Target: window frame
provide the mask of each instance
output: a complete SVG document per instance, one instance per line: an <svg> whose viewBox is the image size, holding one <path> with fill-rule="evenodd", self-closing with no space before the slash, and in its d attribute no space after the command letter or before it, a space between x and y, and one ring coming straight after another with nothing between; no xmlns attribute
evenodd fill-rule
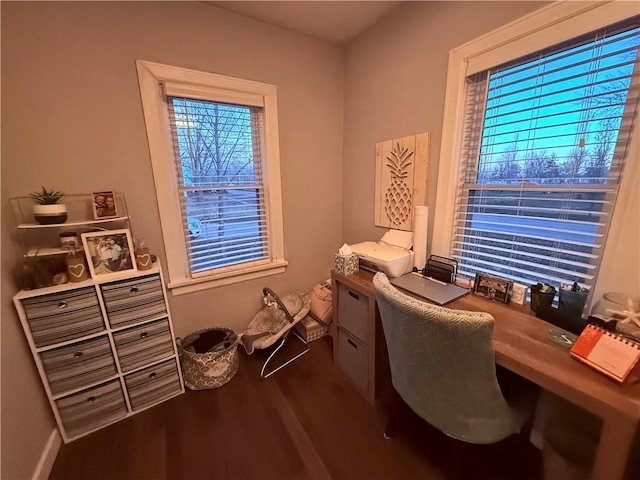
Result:
<svg viewBox="0 0 640 480"><path fill-rule="evenodd" d="M136 60L136 64L160 218L169 278L168 286L174 295L178 295L267 276L284 273L286 267L283 224L276 86L272 85L205 72L140 60ZM210 274L199 273L194 276L190 273L186 242L183 231L183 225L170 124L163 87L164 82L183 84L187 88L192 88L195 93L207 90L220 93L219 101L236 103L241 105L249 98L257 96L262 99L264 110L264 152L262 164L270 250L270 258L259 265L247 266L243 264L212 270ZM202 100L213 100L204 96Z"/></svg>
<svg viewBox="0 0 640 480"><path fill-rule="evenodd" d="M466 101L465 94L465 84L467 76L516 59L540 50L557 45L579 36L637 15L637 7L631 2L600 2L596 3L570 2L555 2L450 51L449 57L437 185L434 224L439 227L434 230L431 253L444 256L451 256L456 201L461 162L463 130ZM637 130L632 133L631 142L638 135Z"/></svg>

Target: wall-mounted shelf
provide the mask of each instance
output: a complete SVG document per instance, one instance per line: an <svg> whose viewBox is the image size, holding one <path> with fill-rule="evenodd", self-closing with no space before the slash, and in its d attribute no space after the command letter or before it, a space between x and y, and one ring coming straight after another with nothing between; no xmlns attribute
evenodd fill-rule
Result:
<svg viewBox="0 0 640 480"><path fill-rule="evenodd" d="M30 196L16 197L10 199L16 222L16 228L20 241L23 245L25 257L41 257L61 255L69 252L61 248L59 234L65 232L77 232L79 242L81 233L99 230L108 230L124 228L130 228L128 212L124 194L119 192L114 192L118 217L95 219L93 213L93 194L73 194L65 195L61 202L67 206L67 221L59 224L42 225L35 222L32 213L34 202ZM82 250L81 241L76 250Z"/></svg>
<svg viewBox="0 0 640 480"><path fill-rule="evenodd" d="M124 222L129 220L129 216L120 216L107 219L91 220L86 220L70 222L68 221L62 224L43 225L35 223L30 223L20 224L16 227L19 229L44 229L75 227L87 226L105 224L116 222Z"/></svg>
<svg viewBox="0 0 640 480"><path fill-rule="evenodd" d="M47 256L67 254L69 253L69 250L65 250L61 248L49 247L43 248L36 248L28 250L25 254L25 257L34 257ZM77 250L82 252L82 249Z"/></svg>

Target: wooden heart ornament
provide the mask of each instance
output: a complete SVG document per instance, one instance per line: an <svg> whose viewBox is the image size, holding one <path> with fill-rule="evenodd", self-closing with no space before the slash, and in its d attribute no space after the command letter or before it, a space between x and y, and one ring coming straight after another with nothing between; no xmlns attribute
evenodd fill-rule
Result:
<svg viewBox="0 0 640 480"><path fill-rule="evenodd" d="M136 255L136 260L140 269L143 269L150 268L151 264L151 256L147 253L143 254L140 254Z"/></svg>
<svg viewBox="0 0 640 480"><path fill-rule="evenodd" d="M85 266L82 264L77 264L75 265L70 265L68 268L70 274L74 277L79 279L80 278L84 275L85 271Z"/></svg>
<svg viewBox="0 0 640 480"><path fill-rule="evenodd" d="M79 261L75 259L69 258L67 261L67 272L69 281L74 282L80 282L89 279L89 273L86 265L83 261Z"/></svg>

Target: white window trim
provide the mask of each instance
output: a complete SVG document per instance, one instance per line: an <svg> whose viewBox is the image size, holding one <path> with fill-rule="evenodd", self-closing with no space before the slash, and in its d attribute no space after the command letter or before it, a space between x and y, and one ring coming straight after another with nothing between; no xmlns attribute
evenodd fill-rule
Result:
<svg viewBox="0 0 640 480"><path fill-rule="evenodd" d="M285 257L280 170L276 87L272 85L139 60L136 62L157 198L163 235L169 280L168 285L174 295L178 295L252 279L283 273L287 264ZM264 169L265 194L270 237L271 258L264 263L230 269L226 268L207 276L192 278L189 272L186 242L183 233L183 227L168 116L165 107L162 82L174 82L193 86L197 92L197 85L225 91L227 101L235 96L240 103L249 94L263 98L266 158Z"/></svg>
<svg viewBox="0 0 640 480"><path fill-rule="evenodd" d="M487 34L450 51L445 96L445 103L439 164L434 222L438 226L434 230L431 253L449 257L451 252L457 182L459 174L465 103L465 80L467 76L590 32L638 14L637 3L621 1L579 2L567 1L553 3ZM638 136L637 129L631 135Z"/></svg>

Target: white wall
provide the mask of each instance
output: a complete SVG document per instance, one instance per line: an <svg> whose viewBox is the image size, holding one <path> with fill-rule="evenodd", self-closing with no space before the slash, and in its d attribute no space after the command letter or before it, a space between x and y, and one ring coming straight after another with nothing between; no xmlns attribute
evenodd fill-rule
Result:
<svg viewBox="0 0 640 480"><path fill-rule="evenodd" d="M348 47L345 70L345 112L343 184L343 233L345 242L351 243L380 238L384 229L374 226L374 199L375 143L381 141L427 131L431 132L430 162L428 183L429 227L429 239L437 234L438 225L433 225L438 168L450 159L439 158L448 58L450 50L544 6L549 2L507 2L413 2L402 5ZM620 192L593 297L595 302L604 292L613 291L640 296L640 186L638 134L637 129L631 146Z"/></svg>
<svg viewBox="0 0 640 480"><path fill-rule="evenodd" d="M374 208L375 146L377 142L427 131L431 133L430 160L428 179L428 206L434 207L439 163L448 160L439 158L448 58L449 50L543 6L546 2L408 2L392 12L365 34L348 46L345 67L345 84L343 194L343 240L349 243L378 239L384 230L373 225ZM433 229L433 214L430 210L429 239Z"/></svg>
<svg viewBox="0 0 640 480"><path fill-rule="evenodd" d="M45 184L71 194L107 190L123 191L127 198L134 236L144 238L154 254L165 257L139 90L135 61L141 59L273 84L278 88L278 103L285 245L288 264L285 274L170 298L170 304L178 336L216 324L242 330L261 307L263 285L277 292L309 291L316 282L328 278L341 237L342 101L343 50L339 47L262 23L200 2L1 2L2 74L2 202L5 209L8 197L25 195ZM16 289L6 278L20 255L9 218L3 218L2 245L2 479L29 479L53 425L10 299Z"/></svg>

